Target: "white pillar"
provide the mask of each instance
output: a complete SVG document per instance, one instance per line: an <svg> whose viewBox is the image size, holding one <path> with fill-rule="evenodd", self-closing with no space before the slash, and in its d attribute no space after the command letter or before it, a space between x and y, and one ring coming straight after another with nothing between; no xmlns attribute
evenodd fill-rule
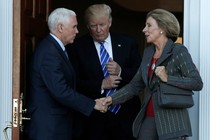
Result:
<svg viewBox="0 0 210 140"><path fill-rule="evenodd" d="M6 139L4 138L3 129L11 122L12 114L11 116L12 110L12 38L13 30L12 32L13 18L13 9L12 4L13 6L13 0L0 0L0 139L2 140ZM9 137L10 140L11 138L11 129L8 129L7 133Z"/></svg>
<svg viewBox="0 0 210 140"><path fill-rule="evenodd" d="M199 70L200 72L199 61L199 53L200 49L199 42L199 0L184 0L184 28L183 35L184 44L188 49L190 53L195 64ZM199 122L198 124L199 112L199 92L195 92L194 97L193 95L195 104L194 107L190 108L189 111L190 118L192 127L192 130L193 136L188 139L193 140L198 140L198 130Z"/></svg>
<svg viewBox="0 0 210 140"><path fill-rule="evenodd" d="M210 97L209 91L210 83L210 70L209 72L210 66L210 26L209 28L210 22L210 15L209 17L210 1L208 0L184 0L184 43L188 48L190 53L191 53L193 60L198 68L202 77L204 85L203 89L199 92L195 92L194 98L195 100L195 106L189 110L193 133L193 136L188 139L190 140L209 140L210 138L210 121L209 123L210 113L209 105Z"/></svg>
<svg viewBox="0 0 210 140"><path fill-rule="evenodd" d="M200 97L199 102L200 100L199 107L199 140L209 140L210 138L210 120L209 122L210 116L210 17L209 13L210 7L210 1L208 0L200 0L200 20L199 18L200 24L200 43L199 41L200 49L200 71L203 77L204 87L200 94Z"/></svg>

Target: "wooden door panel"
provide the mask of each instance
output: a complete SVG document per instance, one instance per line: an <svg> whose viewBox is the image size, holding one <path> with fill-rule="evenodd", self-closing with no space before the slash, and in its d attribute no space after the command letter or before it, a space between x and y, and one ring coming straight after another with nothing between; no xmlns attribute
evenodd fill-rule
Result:
<svg viewBox="0 0 210 140"><path fill-rule="evenodd" d="M14 10L13 27L14 32L13 35L13 53L14 51L13 58L13 109L12 136L12 140L23 140L25 137L22 131L24 124L27 122L21 119L25 116L21 115L26 115L24 110L25 106L25 100L27 100L27 96L29 92L28 77L28 70L31 56L36 45L49 33L47 25L47 17L51 10L51 0L26 0L16 1L14 0L13 3ZM21 101L24 109L21 108ZM23 102L21 100L23 99Z"/></svg>

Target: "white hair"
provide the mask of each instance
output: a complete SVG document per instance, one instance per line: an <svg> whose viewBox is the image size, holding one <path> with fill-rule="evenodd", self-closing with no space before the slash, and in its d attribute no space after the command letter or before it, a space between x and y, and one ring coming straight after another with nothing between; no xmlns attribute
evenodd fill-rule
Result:
<svg viewBox="0 0 210 140"><path fill-rule="evenodd" d="M69 17L74 16L76 16L76 13L74 11L64 8L58 8L56 9L50 13L49 17L48 18L48 25L50 32L53 32L56 28L56 26L60 23L61 23L65 24L69 22Z"/></svg>

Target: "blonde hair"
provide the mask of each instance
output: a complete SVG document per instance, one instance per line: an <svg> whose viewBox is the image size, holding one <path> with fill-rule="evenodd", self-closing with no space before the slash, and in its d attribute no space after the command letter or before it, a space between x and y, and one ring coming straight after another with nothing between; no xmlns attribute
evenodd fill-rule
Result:
<svg viewBox="0 0 210 140"><path fill-rule="evenodd" d="M95 4L90 6L86 9L85 14L85 16L84 16L86 24L89 24L89 20L92 18L103 16L105 16L110 20L112 20L112 15L111 17L112 9L110 8L111 7L105 4Z"/></svg>
<svg viewBox="0 0 210 140"><path fill-rule="evenodd" d="M152 11L151 11L147 14L147 18L151 17L156 20L156 21L158 25L165 33L167 37L172 39L174 41L176 40L180 33L180 26L178 21L176 17L170 12L166 10L162 9L156 9Z"/></svg>

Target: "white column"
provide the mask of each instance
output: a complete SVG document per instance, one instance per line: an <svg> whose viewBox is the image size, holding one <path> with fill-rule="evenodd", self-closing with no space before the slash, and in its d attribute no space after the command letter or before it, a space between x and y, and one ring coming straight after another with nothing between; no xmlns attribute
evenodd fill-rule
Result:
<svg viewBox="0 0 210 140"><path fill-rule="evenodd" d="M183 35L184 44L188 49L190 53L195 64L199 70L200 72L199 61L199 51L200 53L199 39L199 0L184 0L184 32L183 30L184 37ZM199 92L195 92L194 97L193 95L195 104L194 107L190 108L189 111L190 118L191 122L193 136L188 139L192 140L198 140L198 135L199 137L198 130L199 122L198 124L199 113Z"/></svg>
<svg viewBox="0 0 210 140"><path fill-rule="evenodd" d="M199 140L210 140L210 120L209 122L210 116L210 17L209 13L210 7L210 1L208 0L200 0L200 20L199 18L200 24L200 43L199 41L200 49L200 71L203 77L204 87L200 94L200 97L199 102L200 100L199 107Z"/></svg>
<svg viewBox="0 0 210 140"><path fill-rule="evenodd" d="M204 85L203 89L199 92L195 92L194 98L195 100L195 106L189 110L193 133L193 136L188 139L190 140L209 140L210 138L210 121L209 123L210 113L209 105L210 97L209 91L210 83L210 70L209 72L210 66L210 26L209 28L210 22L210 15L209 17L210 1L208 0L184 0L184 43L188 48L190 53L191 53L193 60L198 68L202 77Z"/></svg>
<svg viewBox="0 0 210 140"><path fill-rule="evenodd" d="M13 9L12 4L13 0L0 0L0 139L2 140L6 139L4 137L3 130L12 119L11 120L12 114L11 116L12 110L12 31L13 13L12 15ZM10 140L11 138L11 129L8 129L8 134Z"/></svg>

